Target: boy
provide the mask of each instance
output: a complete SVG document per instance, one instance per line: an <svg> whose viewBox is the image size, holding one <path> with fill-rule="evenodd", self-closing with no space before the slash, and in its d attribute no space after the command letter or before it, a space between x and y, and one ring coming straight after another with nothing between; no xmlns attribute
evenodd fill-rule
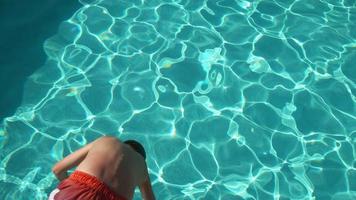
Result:
<svg viewBox="0 0 356 200"><path fill-rule="evenodd" d="M135 186L139 186L143 199L148 200L154 200L155 198L152 189L145 160L145 151L142 145L136 141L132 140L128 140L123 143L114 137L104 136L74 152L55 164L52 170L56 177L61 181L57 188L49 195L49 200L128 200L133 198ZM77 166L76 170L68 177L67 170Z"/></svg>

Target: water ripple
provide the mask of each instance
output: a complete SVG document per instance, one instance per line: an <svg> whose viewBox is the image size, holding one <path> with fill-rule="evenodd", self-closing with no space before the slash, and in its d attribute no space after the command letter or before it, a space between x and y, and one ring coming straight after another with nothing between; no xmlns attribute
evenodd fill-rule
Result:
<svg viewBox="0 0 356 200"><path fill-rule="evenodd" d="M122 139L135 138L143 142L149 155L148 164L154 190L158 199L306 199L341 200L356 199L356 164L355 160L356 126L356 62L356 5L351 1L261 1L199 0L165 1L79 0L84 5L71 18L61 23L57 34L46 41L44 47L48 60L44 66L27 79L23 102L14 116L5 119L0 128L1 161L0 166L0 196L6 199L45 199L48 193L57 183L50 171L51 165L59 159L88 142L104 134L116 135ZM137 190L134 197L140 199Z"/></svg>

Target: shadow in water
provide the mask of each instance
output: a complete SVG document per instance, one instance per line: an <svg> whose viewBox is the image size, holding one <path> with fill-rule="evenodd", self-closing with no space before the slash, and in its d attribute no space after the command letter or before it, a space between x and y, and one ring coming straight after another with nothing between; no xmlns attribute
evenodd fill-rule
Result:
<svg viewBox="0 0 356 200"><path fill-rule="evenodd" d="M0 122L6 117L14 114L17 107L21 104L23 92L23 88L27 77L44 64L46 57L45 53L43 49L43 44L46 39L55 34L61 21L68 19L82 5L76 0L36 0L30 1L8 0L0 0L0 90Z"/></svg>

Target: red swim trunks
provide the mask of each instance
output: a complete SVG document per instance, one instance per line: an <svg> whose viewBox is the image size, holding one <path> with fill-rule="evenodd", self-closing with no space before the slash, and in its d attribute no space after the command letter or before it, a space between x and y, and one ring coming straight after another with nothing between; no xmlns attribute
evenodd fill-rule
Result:
<svg viewBox="0 0 356 200"><path fill-rule="evenodd" d="M126 200L125 198L120 196L116 194L103 182L96 177L81 171L74 171L67 179L63 180L53 192L49 195L49 200Z"/></svg>

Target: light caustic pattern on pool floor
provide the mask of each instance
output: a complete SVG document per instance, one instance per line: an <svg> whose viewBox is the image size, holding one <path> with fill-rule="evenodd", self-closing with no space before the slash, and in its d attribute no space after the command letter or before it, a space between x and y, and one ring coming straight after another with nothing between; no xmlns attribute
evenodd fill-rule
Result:
<svg viewBox="0 0 356 200"><path fill-rule="evenodd" d="M2 140L0 175L0 196L5 199L42 199L57 183L50 171L51 166L65 155L103 134L115 135L122 139L134 138L142 142L147 149L149 169L157 199L261 199L300 199L343 200L356 199L356 164L355 159L356 125L355 90L356 76L356 7L354 1L301 0L297 1L235 1L171 0L125 1L113 0L83 1L83 7L60 25L58 33L43 44L49 59L42 68L31 76L26 84L23 103L14 116L7 118L1 130ZM139 199L139 194L136 190L135 198Z"/></svg>

